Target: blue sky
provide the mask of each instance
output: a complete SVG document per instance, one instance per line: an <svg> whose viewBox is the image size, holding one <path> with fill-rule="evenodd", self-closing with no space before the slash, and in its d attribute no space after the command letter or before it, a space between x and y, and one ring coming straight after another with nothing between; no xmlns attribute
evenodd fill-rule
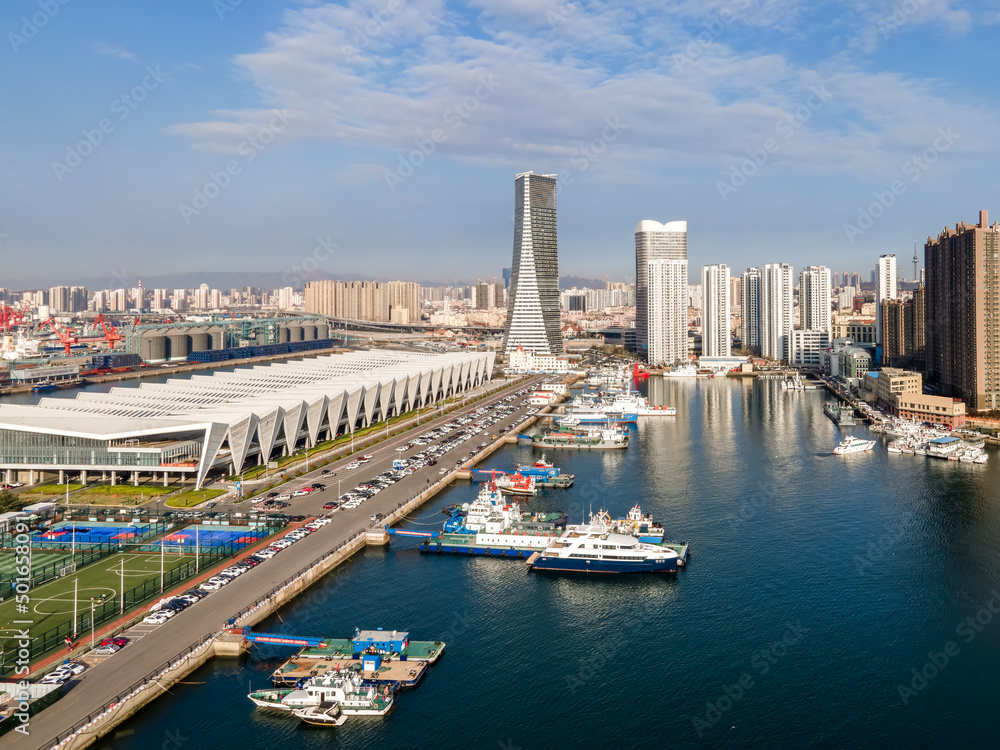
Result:
<svg viewBox="0 0 1000 750"><path fill-rule="evenodd" d="M510 262L514 174L527 170L559 174L560 273L633 280L633 228L640 219L689 221L689 266L725 262L737 269L770 261L868 272L879 253L894 252L908 262L914 242L962 220L974 221L997 189L997 5L973 0L644 0L560 3L556 0L376 0L342 3L239 0L7 0L0 11L0 133L0 286L228 270L283 273L304 267L316 274L447 281L494 277Z"/></svg>

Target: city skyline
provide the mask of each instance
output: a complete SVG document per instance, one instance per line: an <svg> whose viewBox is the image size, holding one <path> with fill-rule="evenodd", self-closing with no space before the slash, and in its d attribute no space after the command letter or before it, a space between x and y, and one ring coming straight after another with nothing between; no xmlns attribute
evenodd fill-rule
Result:
<svg viewBox="0 0 1000 750"><path fill-rule="evenodd" d="M11 109L3 151L8 184L0 201L0 250L11 286L40 276L23 258L53 257L44 285L127 269L152 278L187 262L213 272L232 267L280 274L311 259L325 272L366 274L369 263L397 269L401 277L421 281L427 246L450 275L472 279L507 247L511 219L502 185L507 174L526 169L560 174L566 273L634 281L628 242L621 231L646 215L684 215L692 226L692 246L719 248L715 261L740 269L775 250L799 267L840 259L853 267L882 252L908 258L913 241L932 234L971 203L999 146L992 137L993 105L974 95L979 61L990 48L997 12L982 2L920 4L895 20L893 9L772 0L748 13L746 1L612 9L554 2L512 6L490 0L465 9L419 0L411 2L258 6L226 3L218 8L163 8L125 15L109 2L93 2L86 13L69 8L31 33L32 2L16 2L4 24L12 73L0 83L6 101L28 101L34 91L51 91L43 107ZM956 40L946 65L929 67L918 51ZM328 238L332 251L313 253L318 238Z"/></svg>

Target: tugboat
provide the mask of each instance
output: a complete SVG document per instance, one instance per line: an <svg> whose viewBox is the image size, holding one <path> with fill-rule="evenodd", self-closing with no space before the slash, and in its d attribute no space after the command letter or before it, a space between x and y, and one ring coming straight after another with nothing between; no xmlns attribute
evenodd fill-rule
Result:
<svg viewBox="0 0 1000 750"><path fill-rule="evenodd" d="M536 494L537 491L534 478L515 473L516 474L505 474L496 479L495 484L498 490L504 495L523 496L530 497Z"/></svg>

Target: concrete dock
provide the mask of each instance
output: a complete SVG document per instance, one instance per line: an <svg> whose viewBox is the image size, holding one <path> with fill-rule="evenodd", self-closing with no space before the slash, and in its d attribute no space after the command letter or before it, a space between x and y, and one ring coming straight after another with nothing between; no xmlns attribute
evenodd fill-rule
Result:
<svg viewBox="0 0 1000 750"><path fill-rule="evenodd" d="M232 619L242 628L262 620L366 546L366 533L377 525L387 524L415 510L447 485L452 474L440 476L435 467L424 467L403 481L383 491L354 510L336 511L333 522L310 534L273 559L245 573L209 597L133 640L122 653L97 664L67 684L63 698L31 719L28 735L13 731L4 738L5 749L14 750L61 747L76 750L87 747L217 653L238 653L242 645L225 631ZM369 450L375 458L352 476L351 482L385 471L414 432L422 432L454 419L454 413L426 422ZM495 402L514 389L531 386L544 378L539 377L516 382L468 408ZM327 490L313 493L305 502L318 507L337 496L336 482ZM319 469L293 481L306 485L322 478ZM340 473L353 458L346 457L326 468ZM388 518L374 525L368 516L378 511ZM512 414L515 424L524 421ZM479 460L477 455L462 464ZM180 588L191 587L190 580Z"/></svg>

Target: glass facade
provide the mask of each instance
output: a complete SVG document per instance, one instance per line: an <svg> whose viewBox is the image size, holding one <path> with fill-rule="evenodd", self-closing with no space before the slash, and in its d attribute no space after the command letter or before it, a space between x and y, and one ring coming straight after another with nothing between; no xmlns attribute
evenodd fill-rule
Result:
<svg viewBox="0 0 1000 750"><path fill-rule="evenodd" d="M188 460L196 461L200 458L202 441L193 440L167 443L153 447L136 443L113 445L111 441L62 435L55 435L15 430L0 429L0 465L18 465L85 466L158 467L163 463L178 463Z"/></svg>

